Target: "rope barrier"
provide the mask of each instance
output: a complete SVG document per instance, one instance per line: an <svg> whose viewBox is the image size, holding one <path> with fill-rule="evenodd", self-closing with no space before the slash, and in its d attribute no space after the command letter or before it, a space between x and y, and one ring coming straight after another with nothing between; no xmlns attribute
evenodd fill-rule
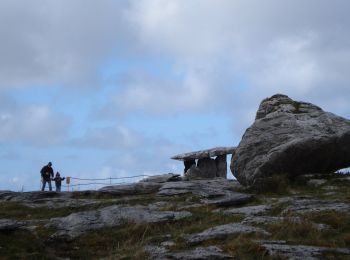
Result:
<svg viewBox="0 0 350 260"><path fill-rule="evenodd" d="M86 180L90 181L93 180L91 181L97 180L95 181L103 180L107 180L122 179L127 179L141 177L149 177L153 175L137 175L137 176L121 177L110 177L108 178L94 179L80 178L70 177L71 179L80 180Z"/></svg>
<svg viewBox="0 0 350 260"><path fill-rule="evenodd" d="M80 178L68 176L64 177L66 178L66 185L61 185L62 188L66 188L68 192L69 190L70 192L70 188L78 187L79 188L82 186L89 186L93 185L98 186L102 185L105 186L116 185L125 184L129 184L137 180L132 181L114 182L111 181L113 180L117 180L130 179L149 177L153 176L154 175L150 175L142 174L143 175L130 176L122 177L118 177L98 178L95 179L91 178ZM71 181L75 180L79 183L72 184ZM42 181L41 179L40 188L41 190L42 185ZM93 181L91 182L85 183L83 182L86 181ZM109 181L107 182L99 182L100 181ZM83 181L80 184L79 181ZM94 182L95 181L96 181L98 182Z"/></svg>
<svg viewBox="0 0 350 260"><path fill-rule="evenodd" d="M83 183L79 184L75 184L69 185L69 187L80 186L96 185L111 185L110 183ZM122 184L130 183L128 182L119 182L117 183L112 183L112 185ZM68 185L62 185L62 187L68 187Z"/></svg>

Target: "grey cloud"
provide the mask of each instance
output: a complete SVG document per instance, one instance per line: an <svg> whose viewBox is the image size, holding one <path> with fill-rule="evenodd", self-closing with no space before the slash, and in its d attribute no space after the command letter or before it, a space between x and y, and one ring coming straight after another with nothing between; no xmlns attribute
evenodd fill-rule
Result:
<svg viewBox="0 0 350 260"><path fill-rule="evenodd" d="M58 82L78 86L92 85L98 81L98 71L105 60L116 54L120 47L130 40L123 18L123 11L128 1L109 1L105 0L99 1L49 1L35 0L30 2L24 1L12 1L6 0L0 2L0 35L2 40L0 44L0 70L0 88L20 87L35 84L54 84Z"/></svg>
<svg viewBox="0 0 350 260"><path fill-rule="evenodd" d="M138 132L123 126L111 126L113 127L89 128L82 137L71 140L72 145L79 147L96 149L111 149L115 150L132 149L142 145L144 141L144 137Z"/></svg>
<svg viewBox="0 0 350 260"><path fill-rule="evenodd" d="M203 85L208 97L215 97L227 87L232 90L221 95L225 110L230 112L233 119L241 124L238 118L251 118L253 110L263 98L276 93L284 93L296 99L311 101L320 105L326 105L325 109L347 115L350 108L347 104L338 105L336 101L344 97L350 99L350 74L346 72L350 65L350 35L348 31L350 20L348 13L350 2L344 0L330 1L278 1L274 0L262 1L253 0L247 1L191 1L184 3L180 1L165 2L155 0L133 1L129 13L129 22L136 25L141 43L156 55L168 54L176 60L175 64L184 70L194 72L190 75ZM203 99L200 108L204 111L211 100L217 103L219 99ZM220 84L216 72L224 68L224 72L218 74L231 85ZM243 132L247 124L242 124L238 131ZM153 104L157 104L157 95L154 95ZM198 71L206 71L203 75Z"/></svg>
<svg viewBox="0 0 350 260"><path fill-rule="evenodd" d="M70 119L66 116L58 113L52 112L47 106L31 105L20 105L10 99L12 98L2 96L0 100L5 102L0 104L0 143L15 144L23 144L36 146L64 144L68 136L68 129L71 123Z"/></svg>

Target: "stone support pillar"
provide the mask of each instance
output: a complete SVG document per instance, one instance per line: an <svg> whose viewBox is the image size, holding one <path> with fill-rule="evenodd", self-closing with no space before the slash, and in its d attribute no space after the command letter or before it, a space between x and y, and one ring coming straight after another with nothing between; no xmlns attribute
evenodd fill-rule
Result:
<svg viewBox="0 0 350 260"><path fill-rule="evenodd" d="M226 155L218 155L215 160L217 172L216 170L216 177L221 177L226 179L227 177L227 162Z"/></svg>

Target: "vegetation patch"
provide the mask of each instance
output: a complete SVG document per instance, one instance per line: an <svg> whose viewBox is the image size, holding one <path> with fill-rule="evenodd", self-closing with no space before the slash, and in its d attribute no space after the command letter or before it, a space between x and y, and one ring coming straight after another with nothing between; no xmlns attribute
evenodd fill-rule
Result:
<svg viewBox="0 0 350 260"><path fill-rule="evenodd" d="M1 210L0 213L0 218L5 219L23 220L40 219L49 219L55 217L61 217L66 216L72 213L77 212L82 210L82 208L66 208L50 209L45 207L35 208L28 207L16 202L1 202L0 205Z"/></svg>

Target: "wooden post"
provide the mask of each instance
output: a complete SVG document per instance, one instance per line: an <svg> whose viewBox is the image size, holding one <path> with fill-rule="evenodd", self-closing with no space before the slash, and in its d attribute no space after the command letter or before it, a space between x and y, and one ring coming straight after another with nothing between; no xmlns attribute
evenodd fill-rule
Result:
<svg viewBox="0 0 350 260"><path fill-rule="evenodd" d="M66 177L66 183L68 186L68 192L69 192L70 178L71 177Z"/></svg>

